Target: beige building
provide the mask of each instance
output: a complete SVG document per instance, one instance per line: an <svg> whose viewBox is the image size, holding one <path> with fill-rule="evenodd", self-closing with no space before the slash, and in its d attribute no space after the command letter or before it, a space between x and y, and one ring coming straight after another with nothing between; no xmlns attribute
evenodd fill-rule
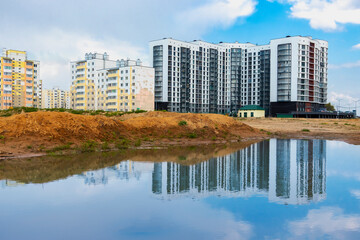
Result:
<svg viewBox="0 0 360 240"><path fill-rule="evenodd" d="M70 109L70 93L69 91L65 91L58 88L53 88L55 89L46 89L43 91L43 95L42 108L63 108Z"/></svg>
<svg viewBox="0 0 360 240"><path fill-rule="evenodd" d="M97 109L108 111L122 111L126 112L136 110L145 110L150 111L154 110L154 68L143 66L140 60L135 61L129 60L121 60L116 62L116 67L104 69L98 71L97 92Z"/></svg>
<svg viewBox="0 0 360 240"><path fill-rule="evenodd" d="M42 98L42 82L39 78L40 72L40 61L28 60L26 51L12 50L3 49L2 57L0 59L0 110L8 109L14 107L40 107Z"/></svg>
<svg viewBox="0 0 360 240"><path fill-rule="evenodd" d="M97 71L100 69L115 67L116 65L116 61L109 60L109 55L96 53L86 53L84 60L75 61L71 63L72 82L70 90L71 98L71 108L78 110L96 110L96 103L97 93L95 84L97 80Z"/></svg>
<svg viewBox="0 0 360 240"><path fill-rule="evenodd" d="M239 111L238 112L238 117L244 118L251 117L265 117L265 109L259 106L255 105L246 105L248 106L241 107Z"/></svg>

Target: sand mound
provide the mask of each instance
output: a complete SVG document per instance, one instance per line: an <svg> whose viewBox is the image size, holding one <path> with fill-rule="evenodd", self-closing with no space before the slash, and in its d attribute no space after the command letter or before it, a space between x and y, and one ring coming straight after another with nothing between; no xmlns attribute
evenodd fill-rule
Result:
<svg viewBox="0 0 360 240"><path fill-rule="evenodd" d="M151 141L163 141L167 139L186 139L191 140L234 139L256 137L262 135L259 131L230 117L216 114L202 114L158 112L153 112L134 114L129 114L119 117L109 117L98 115L79 115L63 112L39 112L25 113L19 114L8 117L0 117L0 135L2 138L0 141L0 152L7 153L14 153L16 149L37 148L48 148L64 143L70 142L79 144L87 140L94 140L99 142L110 141L115 141L118 139L127 139L131 141L138 139L148 139ZM180 120L184 123L179 125Z"/></svg>

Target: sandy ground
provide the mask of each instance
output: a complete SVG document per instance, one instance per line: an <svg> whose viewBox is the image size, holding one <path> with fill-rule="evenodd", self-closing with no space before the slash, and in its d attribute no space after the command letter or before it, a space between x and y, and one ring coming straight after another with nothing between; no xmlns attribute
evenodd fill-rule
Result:
<svg viewBox="0 0 360 240"><path fill-rule="evenodd" d="M111 117L96 115L79 115L63 112L38 112L16 114L9 117L0 117L0 158L19 157L28 157L48 152L57 147L62 147L70 143L72 149L82 148L90 141L96 142L97 148L102 148L104 144L111 148L121 141L126 141L127 147L145 147L179 145L194 145L231 142L243 140L264 139L266 134L230 117L217 114L202 114L159 112L153 112L134 114L127 114L123 116Z"/></svg>
<svg viewBox="0 0 360 240"><path fill-rule="evenodd" d="M332 140L339 140L358 145L360 144L360 119L292 119L270 118L256 118L252 119L237 119L240 121L254 128L260 129L261 131L266 132L268 136L271 136L283 138L318 138Z"/></svg>

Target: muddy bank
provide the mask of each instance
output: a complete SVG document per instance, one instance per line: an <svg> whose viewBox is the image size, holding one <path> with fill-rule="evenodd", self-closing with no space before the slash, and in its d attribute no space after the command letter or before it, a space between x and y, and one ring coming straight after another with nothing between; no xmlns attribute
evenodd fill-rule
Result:
<svg viewBox="0 0 360 240"><path fill-rule="evenodd" d="M260 140L265 138L266 134L230 117L216 114L202 114L159 112L152 112L111 117L86 115L78 115L65 112L39 112L17 114L9 117L0 117L0 157L4 158L9 157L29 156L36 154L73 153L112 149L143 148L148 148L156 146L189 145L202 145L250 140Z"/></svg>

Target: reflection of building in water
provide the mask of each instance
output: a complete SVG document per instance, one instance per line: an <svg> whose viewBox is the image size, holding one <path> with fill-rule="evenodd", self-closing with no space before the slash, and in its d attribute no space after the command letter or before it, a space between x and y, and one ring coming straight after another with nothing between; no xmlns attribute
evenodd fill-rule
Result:
<svg viewBox="0 0 360 240"><path fill-rule="evenodd" d="M1 188L12 187L16 187L22 185L24 185L24 183L14 181L10 180L6 180L8 179L4 180L0 180L0 184Z"/></svg>
<svg viewBox="0 0 360 240"><path fill-rule="evenodd" d="M269 144L268 140L260 143L252 145L245 149L226 156L211 159L205 162L190 166L184 166L174 163L155 163L153 177L153 193L160 194L167 197L175 197L179 194L193 196L205 195L238 196L250 196L253 194L265 193L268 191L269 173L269 162L268 160Z"/></svg>
<svg viewBox="0 0 360 240"><path fill-rule="evenodd" d="M319 201L326 198L326 142L323 140L294 140L272 139L270 142L270 170L269 193L269 199L272 201L279 201L288 204L301 204L306 203L309 201Z"/></svg>
<svg viewBox="0 0 360 240"><path fill-rule="evenodd" d="M245 149L238 151L226 156L210 159L209 161L190 166L184 166L174 163L154 163L152 191L159 196L169 199L181 196L197 197L201 196L214 195L240 197L246 197L256 194L269 194L270 201L278 201L290 204L303 204L310 200L314 201L318 201L326 197L325 188L325 166L326 162L325 155L325 140L278 140L274 139L269 141L265 141L253 145Z"/></svg>
<svg viewBox="0 0 360 240"><path fill-rule="evenodd" d="M146 172L152 172L152 165L150 170L146 165L128 160L129 161L124 161L112 167L105 168L100 170L83 172L80 176L84 178L85 184L92 185L107 184L109 179L113 179L128 180L133 178L139 180L141 176L141 173Z"/></svg>

